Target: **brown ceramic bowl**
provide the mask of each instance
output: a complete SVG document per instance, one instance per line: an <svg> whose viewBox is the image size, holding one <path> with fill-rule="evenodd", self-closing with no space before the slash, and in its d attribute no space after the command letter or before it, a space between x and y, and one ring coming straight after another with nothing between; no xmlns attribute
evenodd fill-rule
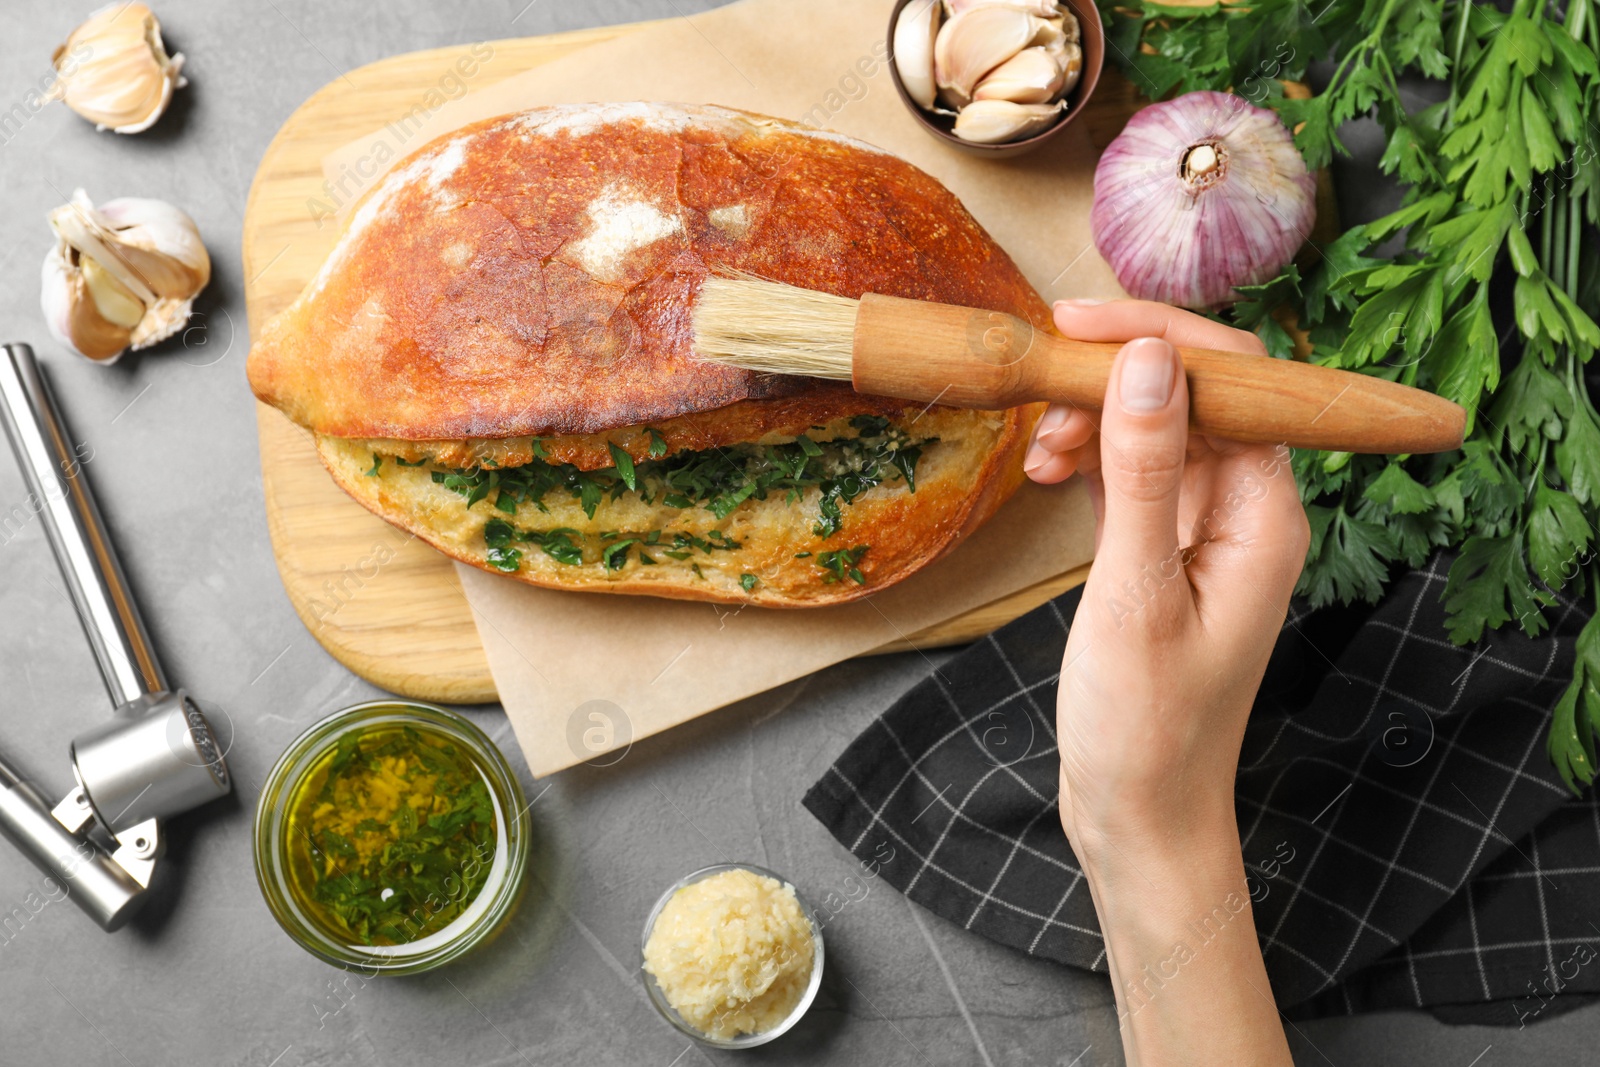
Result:
<svg viewBox="0 0 1600 1067"><path fill-rule="evenodd" d="M995 159L1009 158L1031 151L1060 134L1083 110L1094 91L1102 68L1105 46L1103 25L1094 0L1059 0L1079 19L1083 64L1078 84L1065 96L1069 106L1056 123L1044 131L1026 139L996 144L977 144L960 139L953 134L954 117L932 113L921 108L908 94L900 78L893 53L894 30L902 9L916 0L896 0L889 23L889 70L899 96L916 121L932 136L957 149L973 155Z"/></svg>

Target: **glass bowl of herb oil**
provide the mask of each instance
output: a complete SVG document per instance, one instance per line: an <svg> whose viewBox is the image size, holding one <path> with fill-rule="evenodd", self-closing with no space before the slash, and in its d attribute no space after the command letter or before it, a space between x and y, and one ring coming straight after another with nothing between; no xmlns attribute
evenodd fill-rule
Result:
<svg viewBox="0 0 1600 1067"><path fill-rule="evenodd" d="M521 895L530 847L531 819L513 771L493 742L465 718L429 705L389 699L336 711L298 737L277 761L260 793L254 828L255 871L270 911L288 934L307 951L332 964L386 974L415 974L457 959L489 939L512 914Z"/></svg>

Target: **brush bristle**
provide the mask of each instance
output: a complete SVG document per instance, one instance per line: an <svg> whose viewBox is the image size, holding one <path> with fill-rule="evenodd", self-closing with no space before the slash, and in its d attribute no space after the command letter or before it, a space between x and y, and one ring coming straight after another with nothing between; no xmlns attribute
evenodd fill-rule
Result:
<svg viewBox="0 0 1600 1067"><path fill-rule="evenodd" d="M858 301L747 276L709 278L702 287L693 314L695 349L701 357L754 371L850 380Z"/></svg>

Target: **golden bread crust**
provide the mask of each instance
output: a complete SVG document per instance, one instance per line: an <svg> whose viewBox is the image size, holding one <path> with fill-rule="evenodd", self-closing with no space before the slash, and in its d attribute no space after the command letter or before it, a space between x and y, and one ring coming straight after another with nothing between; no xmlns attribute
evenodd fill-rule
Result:
<svg viewBox="0 0 1600 1067"><path fill-rule="evenodd" d="M423 441L584 435L757 401L800 396L850 403L847 384L755 374L694 358L689 309L708 272L734 270L854 298L868 291L1011 312L1047 327L1050 313L1012 262L945 187L910 164L858 142L793 123L718 107L632 104L554 106L481 122L437 139L396 167L358 204L326 265L293 305L266 324L248 359L255 394L318 434Z"/></svg>

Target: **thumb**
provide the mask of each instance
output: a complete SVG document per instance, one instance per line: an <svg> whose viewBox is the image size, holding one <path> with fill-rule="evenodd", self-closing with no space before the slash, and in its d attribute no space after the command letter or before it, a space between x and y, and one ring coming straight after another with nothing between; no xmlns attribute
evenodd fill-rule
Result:
<svg viewBox="0 0 1600 1067"><path fill-rule="evenodd" d="M1104 487L1104 520L1100 553L1114 573L1135 573L1147 566L1153 568L1176 557L1178 503L1188 439L1188 394L1180 360L1173 346L1163 339L1146 337L1127 342L1118 353L1108 385L1102 417L1100 446L1101 474Z"/></svg>

